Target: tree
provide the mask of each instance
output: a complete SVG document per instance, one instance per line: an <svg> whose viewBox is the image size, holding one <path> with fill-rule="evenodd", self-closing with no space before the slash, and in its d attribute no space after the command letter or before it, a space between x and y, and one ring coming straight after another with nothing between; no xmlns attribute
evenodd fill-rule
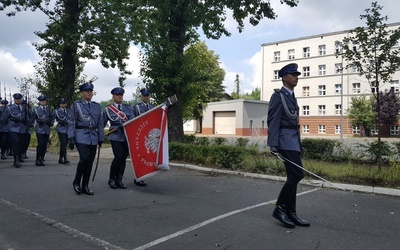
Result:
<svg viewBox="0 0 400 250"><path fill-rule="evenodd" d="M193 78L188 83L188 87L185 93L188 101L184 107L183 114L183 118L187 120L192 119L198 120L200 126L199 130L202 131L203 110L209 102L219 101L223 95L225 87L222 85L225 75L225 71L220 67L219 56L214 54L214 52L209 50L204 42L199 42L192 45L185 51L184 56L183 70L185 75L191 76Z"/></svg>
<svg viewBox="0 0 400 250"><path fill-rule="evenodd" d="M377 123L378 127L382 124L380 120L380 93L379 89L381 83L388 83L392 79L392 75L399 69L400 63L399 48L394 48L397 44L400 38L400 28L390 30L384 22L388 20L387 16L382 17L380 12L383 8L376 3L378 2L373 2L370 9L365 10L366 14L360 16L361 19L366 19L367 27L358 27L351 32L350 36L343 39L343 57L348 63L345 68L354 68L358 69L359 75L365 77L370 84L373 93L377 103ZM378 145L381 145L381 133L378 129Z"/></svg>
<svg viewBox="0 0 400 250"><path fill-rule="evenodd" d="M8 12L7 15L13 16L22 11L30 10L34 11L39 10L48 16L50 21L47 25L47 30L34 32L46 42L42 44L34 44L43 60L37 67L39 77L43 77L43 82L41 86L57 92L52 93L55 98L66 97L72 101L78 84L86 79L79 79L84 66L84 61L99 58L104 67L119 67L121 74L119 79L121 87L124 79L124 74L128 74L124 60L129 57L128 50L131 39L124 15L125 11L125 3L117 0L88 0L84 1L74 0L57 0L50 4L50 0L10 0L0 2L0 11L4 10L9 7L14 6L15 10Z"/></svg>
<svg viewBox="0 0 400 250"><path fill-rule="evenodd" d="M351 100L351 106L348 112L348 116L351 120L352 122L352 126L358 126L362 127L365 131L366 135L369 135L371 129L374 125L376 116L376 112L372 109L372 105L374 101L374 98L368 98L368 100L366 96L362 96L358 98L356 97L352 97Z"/></svg>
<svg viewBox="0 0 400 250"><path fill-rule="evenodd" d="M240 33L244 28L244 20L249 20L250 24L255 26L264 18L275 19L276 15L269 2L264 0L232 1L211 0L205 1L179 0L166 0L162 1L150 0L138 0L133 5L138 4L131 13L131 25L135 40L139 40L144 51L142 63L143 68L141 72L147 85L156 93L156 100L161 101L167 96L173 94L177 95L179 102L171 106L168 113L169 123L169 137L171 141L183 141L183 107L187 103L185 90L187 90L190 77L182 71L184 60L184 51L187 46L194 43L199 37L198 31L200 27L207 38L218 39L223 35L229 36L231 34L224 25L227 10L231 10L233 19L237 22L237 27ZM286 4L292 7L297 6L298 0L281 0L281 3Z"/></svg>
<svg viewBox="0 0 400 250"><path fill-rule="evenodd" d="M380 99L380 114L379 121L387 127L397 123L399 119L400 109L400 102L398 93L395 93L394 89L391 89L391 90L379 93ZM378 105L376 101L375 101L373 106L376 111L378 109Z"/></svg>
<svg viewBox="0 0 400 250"><path fill-rule="evenodd" d="M255 100L260 100L260 95L261 91L260 88L256 87L256 89L252 90L251 93L240 94L237 99Z"/></svg>
<svg viewBox="0 0 400 250"><path fill-rule="evenodd" d="M233 91L231 95L233 99L240 99L240 81L239 76L240 75L236 74L235 83L236 90L234 92Z"/></svg>

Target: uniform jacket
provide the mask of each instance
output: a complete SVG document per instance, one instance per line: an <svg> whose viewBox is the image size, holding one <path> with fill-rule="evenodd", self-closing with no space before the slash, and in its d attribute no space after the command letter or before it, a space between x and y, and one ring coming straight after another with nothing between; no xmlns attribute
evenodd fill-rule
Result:
<svg viewBox="0 0 400 250"><path fill-rule="evenodd" d="M299 127L299 114L298 116L299 108L296 99L290 94L288 90L283 87L279 90L272 94L269 104L267 123L268 127L268 132L267 145L271 147L275 147L281 150L289 150L301 152L301 144ZM285 109L285 102L287 107Z"/></svg>
<svg viewBox="0 0 400 250"><path fill-rule="evenodd" d="M6 119L5 114L7 110L7 109L6 105L5 107L1 105L0 108L0 132L8 132L8 129L7 124L8 120Z"/></svg>
<svg viewBox="0 0 400 250"><path fill-rule="evenodd" d="M33 110L31 119L30 120L30 125L33 125L35 121L36 122L35 129L35 133L38 134L50 134L50 129L54 124L54 115L48 107L38 106ZM44 111L43 107L44 108L46 109Z"/></svg>
<svg viewBox="0 0 400 250"><path fill-rule="evenodd" d="M25 132L29 126L29 122L30 116L26 109L26 105L20 104L21 108L21 109L15 104L10 104L12 105L7 106L5 111L4 112L3 119L8 121L7 125L8 127L8 131L11 132L21 133L25 133Z"/></svg>
<svg viewBox="0 0 400 250"><path fill-rule="evenodd" d="M68 138L74 138L75 142L88 145L97 145L99 141L104 142L104 126L103 117L100 104L93 101L88 104L85 100L80 100L74 102L68 113Z"/></svg>
<svg viewBox="0 0 400 250"><path fill-rule="evenodd" d="M57 120L56 131L57 133L61 133L68 134L68 122L67 117L68 113L68 109L64 109L60 107L54 111L54 115L56 122Z"/></svg>
<svg viewBox="0 0 400 250"><path fill-rule="evenodd" d="M150 104L150 102L147 106L145 103L142 102L137 104L134 107L134 112L135 116L137 116L141 115L141 114L146 112L151 109L154 108L154 105Z"/></svg>
<svg viewBox="0 0 400 250"><path fill-rule="evenodd" d="M119 126L126 122L122 119L109 108L109 104L105 109L103 113L104 118L104 126L106 125L109 120L110 124L110 128L109 129L111 130L115 128L119 128L114 132L108 135L109 139L109 140L120 141L126 141L124 130ZM126 104L122 104L121 107L121 111L124 113L128 120L130 120L134 118L135 117L134 112L132 107ZM114 106L116 105L112 104L110 104ZM121 114L122 116L123 118L123 114Z"/></svg>

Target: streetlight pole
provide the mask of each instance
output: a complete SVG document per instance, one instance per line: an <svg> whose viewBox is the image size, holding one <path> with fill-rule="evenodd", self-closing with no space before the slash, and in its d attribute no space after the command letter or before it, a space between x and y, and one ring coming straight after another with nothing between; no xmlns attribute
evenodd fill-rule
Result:
<svg viewBox="0 0 400 250"><path fill-rule="evenodd" d="M343 56L342 45L340 41L336 41L336 58L339 54L341 57L341 65L340 69L341 73L341 79L340 96L340 136L340 140L343 140L343 61L344 63Z"/></svg>

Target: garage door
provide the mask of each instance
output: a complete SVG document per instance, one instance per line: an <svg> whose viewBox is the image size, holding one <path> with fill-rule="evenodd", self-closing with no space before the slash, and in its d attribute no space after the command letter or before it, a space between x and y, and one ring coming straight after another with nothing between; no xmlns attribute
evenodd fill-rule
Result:
<svg viewBox="0 0 400 250"><path fill-rule="evenodd" d="M236 134L236 116L235 111L230 111L232 112L216 112L214 113L215 129L215 134Z"/></svg>

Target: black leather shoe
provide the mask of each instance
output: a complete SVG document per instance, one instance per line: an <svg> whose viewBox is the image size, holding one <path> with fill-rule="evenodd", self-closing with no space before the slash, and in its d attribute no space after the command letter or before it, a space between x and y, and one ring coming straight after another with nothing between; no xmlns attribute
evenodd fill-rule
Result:
<svg viewBox="0 0 400 250"><path fill-rule="evenodd" d="M121 179L117 179L116 182L117 187L123 189L127 189L126 185L123 183Z"/></svg>
<svg viewBox="0 0 400 250"><path fill-rule="evenodd" d="M276 207L273 213L273 217L281 222L285 227L290 228L294 228L295 226L295 224L289 219L287 214L286 209L283 205L276 205Z"/></svg>
<svg viewBox="0 0 400 250"><path fill-rule="evenodd" d="M297 216L296 211L288 211L287 216L288 214L288 217L295 225L305 227L309 227L310 225L310 223L306 220L301 219Z"/></svg>
<svg viewBox="0 0 400 250"><path fill-rule="evenodd" d="M45 166L44 160L41 160L40 162L41 166Z"/></svg>
<svg viewBox="0 0 400 250"><path fill-rule="evenodd" d="M64 164L66 164L70 163L70 162L66 157L64 160Z"/></svg>
<svg viewBox="0 0 400 250"><path fill-rule="evenodd" d="M24 161L23 157L20 157L19 160L19 162L24 162Z"/></svg>
<svg viewBox="0 0 400 250"><path fill-rule="evenodd" d="M81 192L80 184L75 182L73 184L73 188L76 193L78 194L82 193Z"/></svg>
<svg viewBox="0 0 400 250"><path fill-rule="evenodd" d="M21 167L21 163L18 161L14 161L14 164L13 164L16 168L20 168Z"/></svg>
<svg viewBox="0 0 400 250"><path fill-rule="evenodd" d="M2 153L1 158L2 159L7 159L7 158L4 153L3 155Z"/></svg>
<svg viewBox="0 0 400 250"><path fill-rule="evenodd" d="M40 161L38 160L36 160L35 163L36 166L42 166Z"/></svg>
<svg viewBox="0 0 400 250"><path fill-rule="evenodd" d="M82 189L82 193L89 195L93 195L95 193L91 190L90 190L88 186L83 186Z"/></svg>
<svg viewBox="0 0 400 250"><path fill-rule="evenodd" d="M25 153L23 156L23 159L28 159L28 157Z"/></svg>
<svg viewBox="0 0 400 250"><path fill-rule="evenodd" d="M59 164L65 164L65 162L61 159L59 159L58 163L59 161Z"/></svg>
<svg viewBox="0 0 400 250"><path fill-rule="evenodd" d="M112 189L117 189L118 187L116 181L113 179L109 179L108 184Z"/></svg>
<svg viewBox="0 0 400 250"><path fill-rule="evenodd" d="M139 181L134 180L134 183L138 186L147 186L147 183L144 181L143 180Z"/></svg>

